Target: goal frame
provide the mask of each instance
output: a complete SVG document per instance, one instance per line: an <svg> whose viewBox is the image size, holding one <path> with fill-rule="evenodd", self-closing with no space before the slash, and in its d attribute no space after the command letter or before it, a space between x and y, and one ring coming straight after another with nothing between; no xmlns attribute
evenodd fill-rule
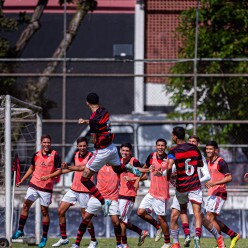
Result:
<svg viewBox="0 0 248 248"><path fill-rule="evenodd" d="M14 103L27 110L31 110L35 113L36 117L36 150L39 150L41 148L40 144L40 140L42 133L42 121L41 112L42 108L25 102L18 99L9 95L2 95L0 98L5 100L4 115L4 124L5 128L4 133L4 145L5 143L4 150L5 154L4 158L5 172L5 232L6 238L11 244L12 228L12 210L10 206L12 205L12 201L11 197L12 191L11 179L12 171L12 164L11 149L12 151L11 126L12 120L11 113L12 109L11 104ZM36 201L35 208L35 231L36 243L38 243L40 239L40 229L41 219L40 206L39 201Z"/></svg>

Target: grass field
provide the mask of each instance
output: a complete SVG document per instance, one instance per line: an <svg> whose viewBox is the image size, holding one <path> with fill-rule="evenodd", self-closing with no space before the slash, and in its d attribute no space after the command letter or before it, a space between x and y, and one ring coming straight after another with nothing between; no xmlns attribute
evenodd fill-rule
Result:
<svg viewBox="0 0 248 248"><path fill-rule="evenodd" d="M99 244L97 248L115 248L115 239L113 238L105 239L107 238L105 238L98 239ZM163 244L162 238L159 242L154 242L154 239L148 238L147 238L141 248L160 248ZM215 239L209 238L202 238L201 241L201 248L211 248L215 247L216 244ZM240 239L235 247L238 248L248 248L248 239ZM130 248L137 247L137 239L135 238L131 238L127 240ZM22 248L29 247L33 247L26 244L14 243L12 247L15 248L19 248L24 247ZM46 247L52 247L52 244L56 243L58 239L57 239L52 238L48 240ZM86 248L88 245L90 241L89 239L83 239L80 246L82 248ZM65 248L70 248L72 243L74 243L75 239L70 239L70 243L68 245L62 246L60 247ZM229 239L225 239L225 243L227 248L229 248L230 244L230 243ZM194 247L193 240L192 240L190 248L191 247L192 248ZM182 248L183 246L183 240L180 240L181 246Z"/></svg>

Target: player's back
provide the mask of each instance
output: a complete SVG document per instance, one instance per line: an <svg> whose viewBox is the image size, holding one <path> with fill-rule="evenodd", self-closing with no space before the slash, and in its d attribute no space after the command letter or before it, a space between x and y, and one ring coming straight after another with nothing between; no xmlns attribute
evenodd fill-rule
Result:
<svg viewBox="0 0 248 248"><path fill-rule="evenodd" d="M185 192L195 190L201 188L201 186L198 174L197 169L199 162L202 158L201 154L199 150L195 145L187 143L182 143L184 144L179 144L173 148L171 149L170 153L176 158L175 163L177 171L177 191L181 192Z"/></svg>

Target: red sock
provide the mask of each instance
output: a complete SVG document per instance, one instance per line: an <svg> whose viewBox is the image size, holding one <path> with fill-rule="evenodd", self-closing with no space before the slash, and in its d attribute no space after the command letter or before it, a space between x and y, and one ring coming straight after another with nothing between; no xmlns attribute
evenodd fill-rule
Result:
<svg viewBox="0 0 248 248"><path fill-rule="evenodd" d="M97 198L101 203L103 206L105 202L104 199L99 191L95 185L90 179L84 178L82 176L81 180L82 184L90 191L90 194Z"/></svg>
<svg viewBox="0 0 248 248"><path fill-rule="evenodd" d="M67 238L66 229L66 223L60 223L59 226L60 226L60 230L62 239L66 239Z"/></svg>
<svg viewBox="0 0 248 248"><path fill-rule="evenodd" d="M183 223L182 226L185 236L186 236L190 235L189 224L187 223Z"/></svg>

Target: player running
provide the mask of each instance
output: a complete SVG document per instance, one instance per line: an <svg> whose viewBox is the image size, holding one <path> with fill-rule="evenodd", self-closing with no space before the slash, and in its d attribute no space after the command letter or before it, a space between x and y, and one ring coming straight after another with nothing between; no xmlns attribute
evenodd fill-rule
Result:
<svg viewBox="0 0 248 248"><path fill-rule="evenodd" d="M195 236L194 238L195 248L200 248L200 239L202 231L201 225L202 225L201 213L202 195L201 184L199 179L198 172L197 168L203 166L202 156L199 150L195 145L184 142L185 134L185 129L182 127L174 127L172 133L172 140L177 144L169 152L168 157L168 161L167 180L169 181L171 177L172 167L175 162L177 174L176 185L176 196L179 202L180 206L181 216L185 219L187 215L187 204L189 200L192 204L192 206L195 219ZM179 230L177 226L171 225L171 234L173 239L173 243L172 248L180 248L179 239Z"/></svg>
<svg viewBox="0 0 248 248"><path fill-rule="evenodd" d="M139 217L151 224L157 229L155 240L156 242L160 240L163 232L164 236L164 243L162 248L168 248L171 246L170 242L170 238L169 229L166 218L166 214L167 202L170 198L169 189L169 184L166 177L156 177L155 174L158 169L163 171L167 169L167 162L168 164L167 155L165 152L167 146L167 142L163 139L158 139L156 142L156 152L154 152L149 155L143 168L145 171L150 172L150 177L151 183L150 188L148 192L141 202L137 213ZM159 224L147 211L149 209L154 211L158 217Z"/></svg>
<svg viewBox="0 0 248 248"><path fill-rule="evenodd" d="M141 176L141 172L130 165L125 165L121 166L119 157L117 149L113 142L114 135L111 132L111 128L110 124L109 113L107 109L99 105L99 96L95 93L89 93L86 98L86 104L90 109L92 113L89 120L79 119L79 124L89 124L90 128L91 138L93 144L96 149L92 157L88 162L84 171L82 175L81 181L84 185L90 192L90 194L97 198L101 203L104 207L105 215L107 215L108 208L111 202L107 199L104 199L95 185L90 179L93 175L99 171L105 164L111 165L115 171L125 170L127 169L134 174L137 174L137 176Z"/></svg>
<svg viewBox="0 0 248 248"><path fill-rule="evenodd" d="M136 176L129 172L122 172L120 175L120 181L119 202L120 216L122 232L122 242L123 248L128 248L126 232L126 228L127 228L139 234L140 235L139 239L138 246L142 245L144 243L144 239L147 235L148 231L140 229L139 227L131 223L129 218L133 209L135 198L137 195L137 190L138 192L140 178ZM132 157L132 145L129 143L125 143L120 146L121 162L123 164L128 164L128 163L137 168L140 168L141 166L140 162L136 158ZM145 173L141 180L145 180L148 178Z"/></svg>
<svg viewBox="0 0 248 248"><path fill-rule="evenodd" d="M51 138L49 134L45 134L41 136L41 143L42 149L34 154L31 163L31 165L19 183L15 184L18 188L30 175L32 175L21 212L19 220L18 230L13 234L12 239L17 239L22 236L24 236L23 230L27 220L28 216L29 210L33 203L39 198L40 198L43 232L41 241L38 246L40 248L45 247L47 242L47 236L49 228L50 221L49 212L49 206L51 203L52 195L54 184L54 178L58 176L62 173L61 164L61 160L57 152L51 149Z"/></svg>
<svg viewBox="0 0 248 248"><path fill-rule="evenodd" d="M119 178L117 174L113 170L111 166L106 165L101 168L97 174L97 186L100 192L104 198L111 200L109 208L109 214L111 218L112 222L114 226L114 230L116 238L116 248L123 248L121 241L121 228L119 219L120 213L118 204L119 184ZM88 225L88 224L94 216L97 216L102 209L101 202L94 196L90 198L85 211L85 215L79 227L75 244L72 245L71 248L78 248Z"/></svg>
<svg viewBox="0 0 248 248"><path fill-rule="evenodd" d="M66 193L61 201L58 211L59 219L59 225L60 229L61 237L58 242L52 245L54 247L60 247L61 245L65 245L69 243L69 240L67 239L66 226L66 213L69 208L77 202L79 203L81 209L82 217L83 219L85 214L85 209L90 198L89 191L81 182L82 171L83 171L88 160L92 157L92 153L87 150L88 146L88 142L87 138L83 137L79 137L77 140L77 147L78 151L74 155L74 166L69 166L68 169L63 169L62 172L63 174L75 171L72 184L69 191ZM88 248L93 248L97 247L98 243L95 237L95 233L93 223L90 221L87 227L91 237L91 241Z"/></svg>
<svg viewBox="0 0 248 248"><path fill-rule="evenodd" d="M230 236L231 242L230 248L234 248L236 244L240 238L240 234L236 233L224 224L224 223L217 219L217 217L220 213L227 198L226 184L232 181L232 176L230 172L227 164L223 158L218 155L218 146L217 142L213 141L209 141L206 145L206 152L208 160L208 166L210 173L212 179L205 184L208 189L208 194L209 196L206 203L207 219L212 223L219 233L223 232Z"/></svg>

